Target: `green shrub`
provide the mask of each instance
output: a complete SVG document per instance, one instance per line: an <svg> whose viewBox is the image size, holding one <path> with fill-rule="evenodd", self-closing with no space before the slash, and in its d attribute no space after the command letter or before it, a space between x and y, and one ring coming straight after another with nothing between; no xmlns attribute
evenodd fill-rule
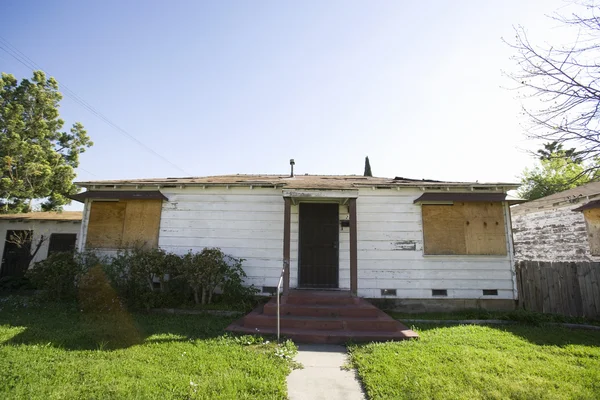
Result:
<svg viewBox="0 0 600 400"><path fill-rule="evenodd" d="M249 288L243 286L243 280L246 276L242 267L243 259L236 258L225 254L218 248L206 248L198 253L189 252L183 257L183 261L179 266L179 272L193 291L195 304L210 304L217 288L221 289L223 301L234 303L240 301L248 301L249 298L254 296L257 292L253 287Z"/></svg>
<svg viewBox="0 0 600 400"><path fill-rule="evenodd" d="M45 260L35 263L33 267L27 271L27 276L36 288L44 291L44 294L50 299L56 300L61 299L74 299L76 295L77 281L85 271L84 265L80 264L74 253L70 252L53 253Z"/></svg>
<svg viewBox="0 0 600 400"><path fill-rule="evenodd" d="M138 248L118 252L104 268L106 275L121 298L133 307L146 309L169 306L179 306L184 304L190 294L185 284L177 275L178 266L182 261L181 257L172 253L168 253L161 249L154 249L146 250ZM156 285L154 280L158 281Z"/></svg>
<svg viewBox="0 0 600 400"><path fill-rule="evenodd" d="M7 276L0 278L0 291L13 291L30 290L34 288L31 283L29 278L24 277L16 276Z"/></svg>
<svg viewBox="0 0 600 400"><path fill-rule="evenodd" d="M206 248L199 252L191 252L181 256L158 249L146 250L138 248L119 252L109 259L102 259L92 253L57 253L36 264L28 276L36 287L43 290L51 299L74 299L79 291L83 308L92 310L95 303L100 309L94 311L99 313L105 307L112 307L114 302L107 297L120 299L128 305L137 308L176 307L181 306L192 300L197 304L211 304L217 291L219 303L232 306L237 309L248 308L255 303L256 288L244 286L243 281L246 276L242 266L244 260L227 255L217 248Z"/></svg>
<svg viewBox="0 0 600 400"><path fill-rule="evenodd" d="M123 310L123 306L115 290L112 286L101 266L98 265L91 268L80 278L78 286L78 297L80 310L85 313L106 313L119 312Z"/></svg>

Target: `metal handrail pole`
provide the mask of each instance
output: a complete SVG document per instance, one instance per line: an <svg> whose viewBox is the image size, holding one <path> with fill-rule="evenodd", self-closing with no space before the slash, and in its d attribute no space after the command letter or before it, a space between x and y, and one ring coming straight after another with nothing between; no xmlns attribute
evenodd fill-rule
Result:
<svg viewBox="0 0 600 400"><path fill-rule="evenodd" d="M281 272L276 291L277 317L277 340L279 343L280 339L280 292L285 272L285 262Z"/></svg>

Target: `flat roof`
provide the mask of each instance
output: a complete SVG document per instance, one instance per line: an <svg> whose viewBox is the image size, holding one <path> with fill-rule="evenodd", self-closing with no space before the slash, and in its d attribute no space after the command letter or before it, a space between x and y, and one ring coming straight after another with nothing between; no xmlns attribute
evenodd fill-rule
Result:
<svg viewBox="0 0 600 400"><path fill-rule="evenodd" d="M184 177L162 178L119 180L106 180L75 182L79 186L89 188L104 186L108 187L129 186L159 186L163 187L174 186L246 186L269 187L279 187L291 189L354 189L362 187L480 187L502 187L507 190L519 187L519 183L494 182L490 183L470 182L456 182L438 181L426 179L421 180L398 177L394 178L368 177L357 175L297 175L293 177L282 175L248 175L239 174L235 175L208 176L204 177Z"/></svg>
<svg viewBox="0 0 600 400"><path fill-rule="evenodd" d="M64 211L60 212L32 212L28 213L8 214L0 214L0 221L64 221L71 221L76 222L82 220L82 212L78 211Z"/></svg>

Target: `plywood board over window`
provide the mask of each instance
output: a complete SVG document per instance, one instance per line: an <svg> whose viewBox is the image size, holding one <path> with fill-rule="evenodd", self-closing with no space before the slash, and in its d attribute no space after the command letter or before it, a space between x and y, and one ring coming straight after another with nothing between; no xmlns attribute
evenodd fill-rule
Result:
<svg viewBox="0 0 600 400"><path fill-rule="evenodd" d="M590 247L590 251L592 255L596 256L600 256L600 208L591 208L583 211L584 217L585 219L588 237L588 242Z"/></svg>
<svg viewBox="0 0 600 400"><path fill-rule="evenodd" d="M465 227L462 207L458 207L451 205L422 205L424 240L424 254L443 254L447 255L460 254L466 254Z"/></svg>
<svg viewBox="0 0 600 400"><path fill-rule="evenodd" d="M507 251L505 223L503 206L501 202L464 202L445 205L422 205L424 241L424 254L429 255L506 255Z"/></svg>
<svg viewBox="0 0 600 400"><path fill-rule="evenodd" d="M86 242L86 248L109 248L113 249L128 248L136 246L148 248L156 247L158 243L158 237L162 204L162 200L121 200L119 201L93 201L91 205Z"/></svg>
<svg viewBox="0 0 600 400"><path fill-rule="evenodd" d="M92 202L90 212L87 234L86 247L91 248L121 248L123 229L123 223L125 216L126 202L118 202L112 201L110 202Z"/></svg>
<svg viewBox="0 0 600 400"><path fill-rule="evenodd" d="M128 247L139 246L153 248L158 246L158 236L162 204L162 200L128 200L126 209L122 243L123 247Z"/></svg>

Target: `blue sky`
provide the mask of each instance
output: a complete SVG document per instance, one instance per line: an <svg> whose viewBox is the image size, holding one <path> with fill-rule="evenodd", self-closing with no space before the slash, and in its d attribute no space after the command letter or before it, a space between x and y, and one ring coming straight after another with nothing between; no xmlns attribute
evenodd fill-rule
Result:
<svg viewBox="0 0 600 400"><path fill-rule="evenodd" d="M310 1L40 1L4 0L0 35L115 123L186 172L180 170L144 149L65 96L60 113L67 123L82 121L96 145L83 154L77 180L187 176L239 173L288 173L290 157L295 159L297 173L326 174L362 174L365 155L370 158L374 175L473 181L515 181L524 167L533 165L533 159L523 150L538 146L524 138L516 94L502 87L511 85L500 71L516 68L509 58L513 52L500 39L514 37L513 25L522 24L542 41L556 35L554 24L546 16L565 4L561 1ZM0 70L21 78L31 76L31 71L0 50Z"/></svg>

